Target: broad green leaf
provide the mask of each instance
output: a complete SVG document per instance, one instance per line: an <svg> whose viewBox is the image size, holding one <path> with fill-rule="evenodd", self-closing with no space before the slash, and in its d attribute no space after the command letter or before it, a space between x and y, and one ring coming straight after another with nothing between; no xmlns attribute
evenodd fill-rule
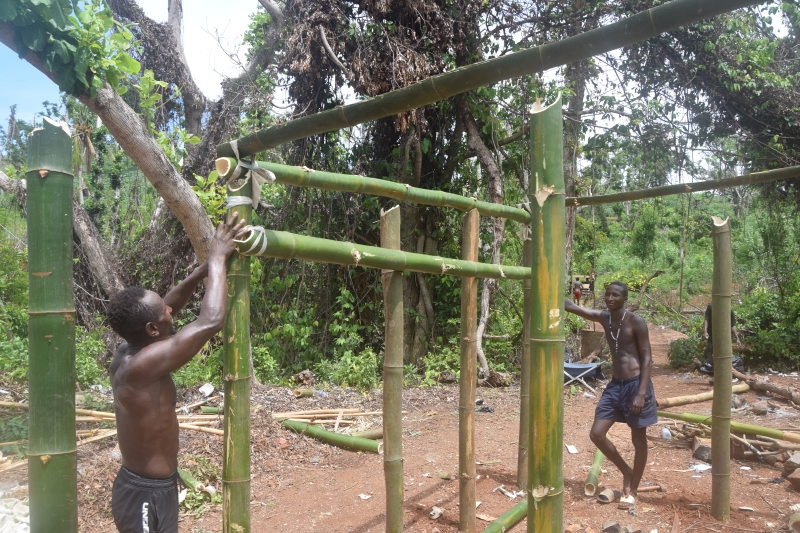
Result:
<svg viewBox="0 0 800 533"><path fill-rule="evenodd" d="M125 52L121 52L116 58L116 63L119 68L126 74L135 75L139 73L141 66L139 62L134 59L128 54Z"/></svg>
<svg viewBox="0 0 800 533"><path fill-rule="evenodd" d="M90 57L88 50L84 48L79 48L77 53L75 56L74 69L77 79L87 86L90 85L89 84L85 77Z"/></svg>
<svg viewBox="0 0 800 533"><path fill-rule="evenodd" d="M111 69L107 71L106 72L106 79L108 83L115 87L117 87L119 83L119 78L117 73L115 69Z"/></svg>
<svg viewBox="0 0 800 533"><path fill-rule="evenodd" d="M197 136L193 135L189 135L186 139L186 143L190 144L191 145L196 145L200 143L201 139Z"/></svg>
<svg viewBox="0 0 800 533"><path fill-rule="evenodd" d="M124 85L120 85L115 87L116 92L120 95L123 95L128 91L128 87Z"/></svg>
<svg viewBox="0 0 800 533"><path fill-rule="evenodd" d="M11 21L17 16L17 12L16 7L14 2L10 1L2 1L0 4L0 21Z"/></svg>
<svg viewBox="0 0 800 533"><path fill-rule="evenodd" d="M56 0L50 4L50 14L54 23L58 29L65 29L69 23L68 16L70 10L68 5L63 5L67 3L62 0Z"/></svg>
<svg viewBox="0 0 800 533"><path fill-rule="evenodd" d="M43 50L48 40L48 35L43 25L45 23L37 22L37 23L22 30L22 39L26 46L32 50L38 52Z"/></svg>
<svg viewBox="0 0 800 533"><path fill-rule="evenodd" d="M76 15L79 21L84 25L88 25L92 23L94 18L94 14L88 9L80 10L76 8Z"/></svg>
<svg viewBox="0 0 800 533"><path fill-rule="evenodd" d="M130 41L123 36L122 34L118 33L113 33L110 38L110 41L115 44L118 48L123 50L128 49L131 45Z"/></svg>
<svg viewBox="0 0 800 533"><path fill-rule="evenodd" d="M36 5L50 6L52 4L53 0L29 0L31 4Z"/></svg>

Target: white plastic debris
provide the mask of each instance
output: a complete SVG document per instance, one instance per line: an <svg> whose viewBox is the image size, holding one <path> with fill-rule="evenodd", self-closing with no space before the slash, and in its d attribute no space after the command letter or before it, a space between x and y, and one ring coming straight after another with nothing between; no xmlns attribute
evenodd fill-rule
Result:
<svg viewBox="0 0 800 533"><path fill-rule="evenodd" d="M671 440L672 439L672 435L668 427L663 427L661 431L661 437L667 440Z"/></svg>
<svg viewBox="0 0 800 533"><path fill-rule="evenodd" d="M372 494L362 494L364 493L358 495L361 500L367 500L371 498L372 496Z"/></svg>
<svg viewBox="0 0 800 533"><path fill-rule="evenodd" d="M212 384L208 383L206 383L197 390L204 395L206 397L208 397L214 392L215 388Z"/></svg>
<svg viewBox="0 0 800 533"><path fill-rule="evenodd" d="M578 452L577 448L573 445L566 445L567 451L571 454L577 454Z"/></svg>
<svg viewBox="0 0 800 533"><path fill-rule="evenodd" d="M504 485L500 485L500 486L492 490L492 492L500 491L501 492L512 500L525 495L525 491L517 491L519 492L510 491L504 488Z"/></svg>
<svg viewBox="0 0 800 533"><path fill-rule="evenodd" d="M591 398L593 399L597 397L588 391L584 391L583 396L587 398Z"/></svg>
<svg viewBox="0 0 800 533"><path fill-rule="evenodd" d="M22 500L12 498L0 499L0 530L4 533L29 533L30 529L29 522L29 510L27 498Z"/></svg>
<svg viewBox="0 0 800 533"><path fill-rule="evenodd" d="M748 471L751 470L751 467L746 466L742 466L741 465L740 470L744 470Z"/></svg>
<svg viewBox="0 0 800 533"><path fill-rule="evenodd" d="M429 516L432 520L435 520L442 516L444 510L436 506L433 506Z"/></svg>
<svg viewBox="0 0 800 533"><path fill-rule="evenodd" d="M690 466L694 469L697 474L701 473L711 469L711 465L703 464L695 464Z"/></svg>

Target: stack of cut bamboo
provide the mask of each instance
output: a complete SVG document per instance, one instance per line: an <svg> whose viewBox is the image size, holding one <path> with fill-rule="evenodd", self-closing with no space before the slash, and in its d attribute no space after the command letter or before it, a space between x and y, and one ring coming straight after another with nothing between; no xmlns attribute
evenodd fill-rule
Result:
<svg viewBox="0 0 800 533"><path fill-rule="evenodd" d="M351 409L323 409L299 411L274 413L272 414L273 418L283 421L286 420L300 422L312 425L332 425L337 429L340 427L351 426L357 423L359 418L370 417L382 417L382 411L363 412L359 409L353 408ZM408 414L404 410L402 414Z"/></svg>

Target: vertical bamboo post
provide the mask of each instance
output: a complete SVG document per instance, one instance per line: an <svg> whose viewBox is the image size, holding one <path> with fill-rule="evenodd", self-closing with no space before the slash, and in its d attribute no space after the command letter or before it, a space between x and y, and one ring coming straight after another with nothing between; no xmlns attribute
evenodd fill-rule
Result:
<svg viewBox="0 0 800 533"><path fill-rule="evenodd" d="M464 277L462 282L460 348L459 405L459 529L460 533L476 533L476 478L475 427L474 423L477 375L477 295L478 283L476 277ZM480 216L477 209L471 209L464 217L462 240L462 259L470 261L478 261L479 231Z"/></svg>
<svg viewBox="0 0 800 533"><path fill-rule="evenodd" d="M42 128L34 130L29 140L28 170L26 174L29 290L29 426L28 468L30 509L30 528L33 533L78 532L77 498L77 455L75 425L75 314L73 294L73 245L72 204L73 186L71 137L66 126L44 117Z"/></svg>
<svg viewBox="0 0 800 533"><path fill-rule="evenodd" d="M523 282L523 318L521 370L520 387L520 416L518 442L518 486L521 490L526 491L528 476L528 456L530 425L530 336L531 306L531 278L526 278ZM523 242L523 266L530 268L531 262L532 246L529 229L526 225L525 229L527 236Z"/></svg>
<svg viewBox="0 0 800 533"><path fill-rule="evenodd" d="M384 470L386 489L386 533L398 533L403 531L404 490L403 483L402 417L403 361L403 284L401 271L382 270L382 280L384 300L385 324L384 388L383 399L384 457ZM399 205L385 211L381 211L380 227L381 233L381 247L389 249L400 249L401 242L400 235L401 219Z"/></svg>
<svg viewBox="0 0 800 533"><path fill-rule="evenodd" d="M732 359L731 328L730 318L731 312L732 268L730 222L713 216L712 232L714 261L712 288L712 308L714 379L714 394L712 406L712 496L711 515L718 520L727 521L730 517L730 438Z"/></svg>
<svg viewBox="0 0 800 533"><path fill-rule="evenodd" d="M564 297L565 277L565 193L563 175L562 112L561 95L553 104L544 109L538 101L533 105L531 118L532 152L531 160L532 178L532 189L530 194L532 243L531 267L532 283L530 418L531 431L529 439L529 472L527 492L529 506L528 533L561 533L563 520L563 473L562 469L563 431Z"/></svg>
<svg viewBox="0 0 800 533"><path fill-rule="evenodd" d="M226 318L223 333L224 425L223 460L223 533L249 533L250 529L250 383L251 379L250 318L250 258L234 252L228 261ZM252 218L252 206L248 204L228 208L229 217L235 212L239 212L239 220L245 220L248 225ZM249 196L251 186L249 177L237 188L228 187L228 197Z"/></svg>

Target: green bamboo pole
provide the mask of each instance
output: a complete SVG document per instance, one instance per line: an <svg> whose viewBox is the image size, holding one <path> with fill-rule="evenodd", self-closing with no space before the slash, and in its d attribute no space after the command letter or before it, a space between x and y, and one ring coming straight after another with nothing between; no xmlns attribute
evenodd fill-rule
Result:
<svg viewBox="0 0 800 533"><path fill-rule="evenodd" d="M29 292L29 427L28 466L31 533L78 532L77 493L77 452L75 426L75 313L73 295L73 241L72 212L73 179L72 168L72 141L66 126L44 117L42 128L34 130L29 140L28 170L26 174Z"/></svg>
<svg viewBox="0 0 800 533"><path fill-rule="evenodd" d="M599 476L603 462L604 462L605 458L604 454L598 449L595 454L593 462L588 473L585 485L585 495L588 497L594 496L599 483Z"/></svg>
<svg viewBox="0 0 800 533"><path fill-rule="evenodd" d="M441 191L414 187L401 183L363 176L340 174L318 171L302 167L291 166L268 162L256 161L258 166L272 172L276 177L276 183L294 186L380 196L419 204L453 208L464 212L477 208L482 216L502 217L524 223L530 223L530 214L525 210L500 204L496 204ZM237 163L235 159L227 157L216 159L216 168L222 180L227 180L233 173Z"/></svg>
<svg viewBox="0 0 800 533"><path fill-rule="evenodd" d="M768 437L772 438L800 444L800 433L797 433L736 422L730 422L730 430L741 433ZM689 413L675 413L659 410L658 415L662 417L697 424L703 424L713 426L712 419L713 416L706 416Z"/></svg>
<svg viewBox="0 0 800 533"><path fill-rule="evenodd" d="M561 95L553 104L544 109L537 101L531 115L532 153L531 157L532 185L530 196L532 219L532 261L531 378L529 457L528 496L529 509L534 508L527 521L529 533L561 533L563 520L563 480L562 461L563 439L563 361L565 343L563 322L564 314L565 260L565 218L562 134L563 129Z"/></svg>
<svg viewBox="0 0 800 533"><path fill-rule="evenodd" d="M301 138L350 127L366 122L394 115L449 98L455 95L504 80L541 72L636 43L689 24L740 8L760 3L764 0L675 0L626 18L612 24L562 40L474 64L429 78L403 88L352 104L339 107L297 119L265 129L237 140L238 157L242 158ZM221 157L237 157L230 142L217 146L217 155Z"/></svg>
<svg viewBox="0 0 800 533"><path fill-rule="evenodd" d="M600 205L679 194L721 189L800 177L800 166L793 166L780 169L751 173L723 179L663 186L612 194L587 197L570 197L566 199L566 206Z"/></svg>
<svg viewBox="0 0 800 533"><path fill-rule="evenodd" d="M384 299L385 331L384 384L383 402L384 470L386 489L386 533L397 533L403 531L403 512L404 500L402 432L403 348L404 343L403 304L403 290L402 271L382 270L382 280ZM399 249L401 244L400 231L401 222L399 205L385 211L381 210L381 247L388 249Z"/></svg>
<svg viewBox="0 0 800 533"><path fill-rule="evenodd" d="M249 533L251 524L250 517L250 382L251 378L250 321L250 258L235 252L228 261L227 286L228 294L225 325L223 330L224 422L223 465L223 533ZM239 220L251 221L253 207L249 204L228 209L229 218L236 211L239 215ZM249 178L236 188L228 187L228 196L241 196L240 190L250 190Z"/></svg>
<svg viewBox="0 0 800 533"><path fill-rule="evenodd" d="M730 222L713 216L712 232L714 260L712 285L714 386L712 409L712 495L711 515L718 520L725 521L730 520L730 435L731 411L732 349L730 331L732 276L732 264Z"/></svg>
<svg viewBox="0 0 800 533"><path fill-rule="evenodd" d="M381 443L374 440L336 433L329 431L317 426L295 421L285 420L280 423L286 428L301 434L306 434L312 437L332 445L342 448L357 451L363 451L377 453L381 453Z"/></svg>
<svg viewBox="0 0 800 533"><path fill-rule="evenodd" d="M527 515L528 505L528 501L526 499L512 507L511 509L502 515L484 529L482 533L504 533L508 531Z"/></svg>
<svg viewBox="0 0 800 533"><path fill-rule="evenodd" d="M522 491L526 490L528 477L528 456L530 425L530 352L531 294L531 280L528 276L523 282L523 338L521 364L520 393L520 416L518 440L518 460L517 477L518 486ZM523 266L530 269L532 252L532 243L529 237L523 241Z"/></svg>
<svg viewBox="0 0 800 533"><path fill-rule="evenodd" d="M452 259L337 241L305 236L281 231L265 230L266 244L262 249L263 240L259 232L252 231L236 242L237 248L242 254L285 259L293 259L401 271L405 270L440 275L445 274L463 277L522 279L530 275L530 269L517 266L507 266Z"/></svg>
<svg viewBox="0 0 800 533"><path fill-rule="evenodd" d="M459 394L459 531L463 533L476 533L476 466L475 443L475 408L477 377L477 305L478 283L476 277L464 277L462 281L461 309ZM478 257L480 217L478 211L474 209L465 214L462 235L462 256L465 261L477 261Z"/></svg>

